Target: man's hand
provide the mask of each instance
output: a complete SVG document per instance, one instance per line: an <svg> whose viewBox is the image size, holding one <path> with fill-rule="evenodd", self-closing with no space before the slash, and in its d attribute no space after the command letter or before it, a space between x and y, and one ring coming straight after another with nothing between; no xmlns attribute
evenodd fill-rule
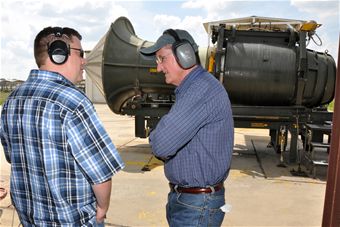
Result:
<svg viewBox="0 0 340 227"><path fill-rule="evenodd" d="M93 190L96 198L97 199L97 203L96 220L99 223L103 223L105 218L106 218L106 213L109 207L111 191L111 179L109 179L109 180L103 183L95 185L92 185Z"/></svg>
<svg viewBox="0 0 340 227"><path fill-rule="evenodd" d="M103 209L98 206L97 207L96 218L96 222L99 223L103 223L105 218L106 218L106 213L107 211Z"/></svg>

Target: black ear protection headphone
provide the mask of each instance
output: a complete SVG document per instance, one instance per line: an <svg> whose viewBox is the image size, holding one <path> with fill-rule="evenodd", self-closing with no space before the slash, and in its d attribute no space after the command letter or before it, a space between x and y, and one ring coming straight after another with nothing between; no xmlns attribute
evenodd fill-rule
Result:
<svg viewBox="0 0 340 227"><path fill-rule="evenodd" d="M172 29L169 29L165 31L164 30L163 34L167 34L171 36L175 39L175 43L173 44L172 45L172 50L176 59L176 60L180 66L184 69L188 69L194 66L197 62L195 51L193 47L189 41L185 39L180 39L176 31Z"/></svg>
<svg viewBox="0 0 340 227"><path fill-rule="evenodd" d="M70 48L68 44L62 40L58 39L54 41L51 41L53 42L47 44L48 46L48 53L50 60L54 63L58 65L64 64L67 60L70 53ZM54 30L54 36L57 38L61 38L63 35L63 29L60 27L55 27Z"/></svg>

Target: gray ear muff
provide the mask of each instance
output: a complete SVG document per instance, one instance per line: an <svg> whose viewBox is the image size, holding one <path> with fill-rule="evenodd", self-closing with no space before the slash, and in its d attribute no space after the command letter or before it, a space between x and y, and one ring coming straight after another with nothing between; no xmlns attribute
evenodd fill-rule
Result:
<svg viewBox="0 0 340 227"><path fill-rule="evenodd" d="M176 31L172 29L168 29L162 34L167 34L171 36L175 39L175 43L172 46L172 50L176 59L176 60L180 66L184 69L188 69L194 66L197 62L195 51L193 47L189 41L185 39L180 39Z"/></svg>
<svg viewBox="0 0 340 227"><path fill-rule="evenodd" d="M187 69L193 67L196 63L196 58L194 50L192 46L189 42L185 41L182 41L180 44L175 47L174 52L175 50L175 55L180 65L183 69Z"/></svg>

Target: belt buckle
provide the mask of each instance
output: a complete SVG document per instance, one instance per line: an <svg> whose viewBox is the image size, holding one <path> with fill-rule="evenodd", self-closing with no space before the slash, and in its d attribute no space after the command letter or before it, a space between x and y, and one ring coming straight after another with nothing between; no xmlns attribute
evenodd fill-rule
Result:
<svg viewBox="0 0 340 227"><path fill-rule="evenodd" d="M174 185L173 188L176 193L179 193L177 189L178 187L178 185Z"/></svg>
<svg viewBox="0 0 340 227"><path fill-rule="evenodd" d="M177 189L178 189L179 186L176 184L169 183L169 184L171 191L176 191L174 192L179 193Z"/></svg>
<svg viewBox="0 0 340 227"><path fill-rule="evenodd" d="M209 186L209 187L211 191L210 193L214 194L215 192L215 188L213 186Z"/></svg>

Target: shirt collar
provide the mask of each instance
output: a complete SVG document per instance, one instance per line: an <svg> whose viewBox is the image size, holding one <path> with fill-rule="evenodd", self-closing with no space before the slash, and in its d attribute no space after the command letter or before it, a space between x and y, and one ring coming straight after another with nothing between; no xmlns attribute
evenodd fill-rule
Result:
<svg viewBox="0 0 340 227"><path fill-rule="evenodd" d="M54 81L59 81L68 84L72 86L74 86L72 82L67 79L62 75L56 72L54 72L50 71L33 69L30 73L29 76L28 80L40 79Z"/></svg>
<svg viewBox="0 0 340 227"><path fill-rule="evenodd" d="M200 74L200 73L205 70L199 65L193 69L183 80L180 84L175 90L175 94L179 94L183 91L187 90L187 89L192 83Z"/></svg>

